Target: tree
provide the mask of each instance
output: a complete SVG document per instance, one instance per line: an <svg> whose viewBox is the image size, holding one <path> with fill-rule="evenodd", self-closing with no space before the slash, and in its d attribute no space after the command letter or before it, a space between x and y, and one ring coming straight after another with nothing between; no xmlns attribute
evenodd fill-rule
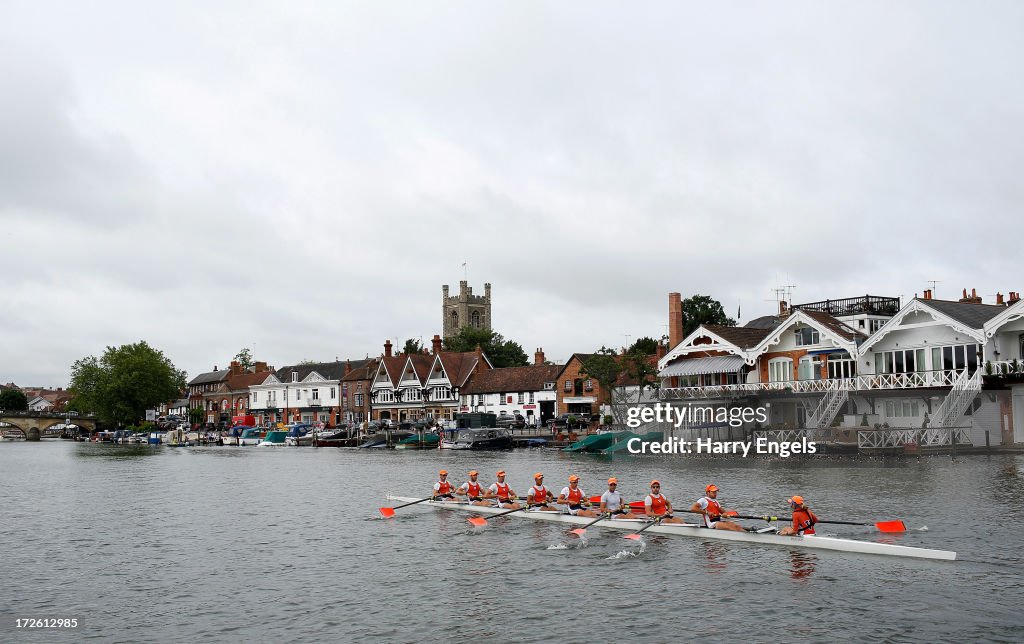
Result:
<svg viewBox="0 0 1024 644"><path fill-rule="evenodd" d="M28 401L26 395L18 389L10 388L0 391L0 409L7 411L23 411L28 409Z"/></svg>
<svg viewBox="0 0 1024 644"><path fill-rule="evenodd" d="M405 342L403 352L407 355L422 353L423 347L420 339L409 338Z"/></svg>
<svg viewBox="0 0 1024 644"><path fill-rule="evenodd" d="M488 357L495 368L522 366L528 365L527 356L521 345L511 340L505 340L501 334L491 330L468 327L463 327L457 334L444 339L444 350L460 352L473 351L479 345Z"/></svg>
<svg viewBox="0 0 1024 644"><path fill-rule="evenodd" d="M603 346L597 352L582 360L581 373L597 381L611 409L614 423L621 425L625 423L629 407L641 403L644 390L657 388L657 369L651 354L636 352L627 352L619 356L612 350Z"/></svg>
<svg viewBox="0 0 1024 644"><path fill-rule="evenodd" d="M682 310L684 318L684 337L688 336L702 324L711 324L727 326L735 326L737 322L726 315L720 302L708 296L698 294L682 301Z"/></svg>
<svg viewBox="0 0 1024 644"><path fill-rule="evenodd" d="M233 359L238 362L244 370L248 370L254 366L253 356L249 348L242 348L239 352Z"/></svg>
<svg viewBox="0 0 1024 644"><path fill-rule="evenodd" d="M658 343L655 339L648 337L641 337L634 342L626 351L627 354L651 355L656 353Z"/></svg>
<svg viewBox="0 0 1024 644"><path fill-rule="evenodd" d="M205 411L200 407L189 409L188 416L190 424L202 424L205 418Z"/></svg>
<svg viewBox="0 0 1024 644"><path fill-rule="evenodd" d="M144 340L140 342L119 347L108 347L100 359L90 356L77 360L72 366L70 391L72 398L71 403L75 409L96 413L101 420L120 425L134 424L144 416L146 409L152 408L163 402L179 397L185 385L185 372L175 368L173 364L162 352L152 348Z"/></svg>

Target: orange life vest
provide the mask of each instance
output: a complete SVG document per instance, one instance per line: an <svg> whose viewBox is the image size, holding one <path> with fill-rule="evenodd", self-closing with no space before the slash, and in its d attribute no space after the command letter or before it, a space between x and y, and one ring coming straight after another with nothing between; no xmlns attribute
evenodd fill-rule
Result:
<svg viewBox="0 0 1024 644"><path fill-rule="evenodd" d="M708 503L706 510L707 514L707 521L717 521L721 518L723 511L720 504L715 500L705 497Z"/></svg>
<svg viewBox="0 0 1024 644"><path fill-rule="evenodd" d="M547 498L548 492L546 487L542 486L539 488L535 485L530 488L533 493L533 503L547 503Z"/></svg>
<svg viewBox="0 0 1024 644"><path fill-rule="evenodd" d="M446 481L439 481L437 491L438 495L443 495L452 493L452 486L450 482Z"/></svg>
<svg viewBox="0 0 1024 644"><path fill-rule="evenodd" d="M817 517L807 509L799 508L793 511L793 528L797 534L806 535L812 535L816 533L813 526L817 521Z"/></svg>
<svg viewBox="0 0 1024 644"><path fill-rule="evenodd" d="M651 499L650 513L656 515L661 515L667 513L667 499L659 493L658 495L651 494L647 497Z"/></svg>
<svg viewBox="0 0 1024 644"><path fill-rule="evenodd" d="M481 496L481 487L479 483L475 482L467 482L467 488L468 496L478 498Z"/></svg>
<svg viewBox="0 0 1024 644"><path fill-rule="evenodd" d="M583 492L579 487L575 488L569 487L569 493L567 497L568 502L572 505L580 505L583 497Z"/></svg>
<svg viewBox="0 0 1024 644"><path fill-rule="evenodd" d="M510 485L497 482L495 484L497 488L497 496L499 501L505 502L509 500L510 494Z"/></svg>

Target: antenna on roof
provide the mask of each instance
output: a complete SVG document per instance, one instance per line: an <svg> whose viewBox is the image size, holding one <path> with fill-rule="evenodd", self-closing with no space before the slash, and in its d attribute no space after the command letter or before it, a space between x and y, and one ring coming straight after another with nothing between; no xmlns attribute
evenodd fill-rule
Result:
<svg viewBox="0 0 1024 644"><path fill-rule="evenodd" d="M926 280L931 286L931 295L933 299L937 299L937 295L936 284L941 282L943 280Z"/></svg>

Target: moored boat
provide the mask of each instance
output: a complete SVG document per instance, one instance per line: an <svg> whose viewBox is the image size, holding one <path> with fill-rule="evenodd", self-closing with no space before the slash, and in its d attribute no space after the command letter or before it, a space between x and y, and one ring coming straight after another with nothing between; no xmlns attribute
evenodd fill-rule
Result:
<svg viewBox="0 0 1024 644"><path fill-rule="evenodd" d="M462 428L455 430L450 430L449 434L441 443L440 448L445 449L495 450L500 449L509 449L513 447L513 439L508 429L502 428Z"/></svg>
<svg viewBox="0 0 1024 644"><path fill-rule="evenodd" d="M267 431L267 433L263 440L258 443L258 446L265 447L286 446L287 432L279 430Z"/></svg>
<svg viewBox="0 0 1024 644"><path fill-rule="evenodd" d="M698 538L810 549L942 560L956 560L956 552L884 543L819 536L782 536L775 534L739 532L705 529L693 524L660 524L644 529L649 533ZM524 510L512 513L508 516L580 526L590 524L594 519L550 512ZM427 501L420 504L442 509L483 514L497 514L508 511L502 508L477 506L466 504L437 501ZM649 523L644 519L607 519L594 524L595 528L605 528L633 532ZM388 495L388 500L400 503L409 503L419 500L415 498Z"/></svg>

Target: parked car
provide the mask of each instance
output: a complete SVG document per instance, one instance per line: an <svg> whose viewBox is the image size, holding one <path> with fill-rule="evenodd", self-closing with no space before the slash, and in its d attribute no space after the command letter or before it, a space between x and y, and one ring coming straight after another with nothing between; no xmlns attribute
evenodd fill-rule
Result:
<svg viewBox="0 0 1024 644"><path fill-rule="evenodd" d="M512 415L509 414L505 415L499 416L496 422L496 426L500 428L518 429L522 429L526 427L526 421L523 416L516 414Z"/></svg>
<svg viewBox="0 0 1024 644"><path fill-rule="evenodd" d="M548 422L553 431L578 429L587 427L587 421L588 415L578 414L562 414L553 418Z"/></svg>

